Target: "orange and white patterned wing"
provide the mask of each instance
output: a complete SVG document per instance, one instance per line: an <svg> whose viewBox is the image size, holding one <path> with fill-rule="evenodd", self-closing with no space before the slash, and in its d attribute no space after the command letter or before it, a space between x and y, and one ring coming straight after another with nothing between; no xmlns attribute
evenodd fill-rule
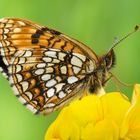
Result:
<svg viewBox="0 0 140 140"><path fill-rule="evenodd" d="M0 21L0 69L5 76L8 77L16 95L23 104L29 109L35 113L49 113L53 111L58 109L65 104L66 104L76 96L82 93L81 92L86 86L89 79L89 73L93 72L95 68L96 70L97 57L92 51L81 43L59 32L44 26L39 25L22 19L17 19L7 18Z"/></svg>

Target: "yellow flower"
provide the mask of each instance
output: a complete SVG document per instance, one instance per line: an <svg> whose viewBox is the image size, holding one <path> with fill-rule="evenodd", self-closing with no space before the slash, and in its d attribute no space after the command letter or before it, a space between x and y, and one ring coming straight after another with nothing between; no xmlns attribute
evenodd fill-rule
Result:
<svg viewBox="0 0 140 140"><path fill-rule="evenodd" d="M80 100L77 100L73 102L68 106L63 109L57 118L52 124L47 131L45 136L45 140L140 140L140 85L135 85L132 101L130 103L128 99L127 99L125 95L118 92L114 92L102 95L101 97L94 95L89 95L84 97Z"/></svg>

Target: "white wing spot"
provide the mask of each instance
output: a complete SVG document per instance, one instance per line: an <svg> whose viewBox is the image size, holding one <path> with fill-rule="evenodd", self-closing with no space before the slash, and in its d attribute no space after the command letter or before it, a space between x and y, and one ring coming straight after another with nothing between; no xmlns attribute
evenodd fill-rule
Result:
<svg viewBox="0 0 140 140"><path fill-rule="evenodd" d="M50 67L55 65L52 63L47 63L47 67Z"/></svg>
<svg viewBox="0 0 140 140"><path fill-rule="evenodd" d="M20 72L22 69L23 68L19 65L16 65L16 72Z"/></svg>
<svg viewBox="0 0 140 140"><path fill-rule="evenodd" d="M66 83L60 83L55 86L56 90L56 92L59 92L61 89L62 91L62 89L65 84Z"/></svg>
<svg viewBox="0 0 140 140"><path fill-rule="evenodd" d="M3 57L3 62L4 60L5 65L9 65L5 57Z"/></svg>
<svg viewBox="0 0 140 140"><path fill-rule="evenodd" d="M22 64L26 62L24 61L27 60L23 57L22 56L19 60L18 64Z"/></svg>
<svg viewBox="0 0 140 140"><path fill-rule="evenodd" d="M0 47L2 47L2 43L0 41Z"/></svg>
<svg viewBox="0 0 140 140"><path fill-rule="evenodd" d="M5 53L3 47L0 51L1 51L1 55L4 56L5 56ZM2 47L2 46L1 45L1 47Z"/></svg>
<svg viewBox="0 0 140 140"><path fill-rule="evenodd" d="M21 96L17 99L23 104L27 103L26 102L26 100L22 97Z"/></svg>
<svg viewBox="0 0 140 140"><path fill-rule="evenodd" d="M41 63L37 65L37 68L44 68L46 65L46 63Z"/></svg>
<svg viewBox="0 0 140 140"><path fill-rule="evenodd" d="M52 60L52 58L48 57L43 57L42 59L46 62L51 62Z"/></svg>
<svg viewBox="0 0 140 140"><path fill-rule="evenodd" d="M10 30L5 28L4 30L4 34L8 34L9 31Z"/></svg>
<svg viewBox="0 0 140 140"><path fill-rule="evenodd" d="M29 83L25 81L23 82L20 83L20 84L22 87L24 92L28 89L29 85Z"/></svg>
<svg viewBox="0 0 140 140"><path fill-rule="evenodd" d="M59 52L58 55L59 60L64 61L64 57L67 55L65 53Z"/></svg>
<svg viewBox="0 0 140 140"><path fill-rule="evenodd" d="M13 90L15 95L19 95L19 92L16 86L13 86ZM12 80L11 79L11 81L12 81Z"/></svg>
<svg viewBox="0 0 140 140"><path fill-rule="evenodd" d="M66 95L62 90L60 93L59 91L58 97L61 99L65 97Z"/></svg>
<svg viewBox="0 0 140 140"><path fill-rule="evenodd" d="M62 74L66 74L67 72L67 67L66 66L62 66L60 69Z"/></svg>
<svg viewBox="0 0 140 140"><path fill-rule="evenodd" d="M78 58L75 56L73 56L71 60L71 64L79 67L82 67L82 61Z"/></svg>
<svg viewBox="0 0 140 140"><path fill-rule="evenodd" d="M31 92L25 92L25 94L30 98L28 99L32 100L33 96Z"/></svg>
<svg viewBox="0 0 140 140"><path fill-rule="evenodd" d="M52 88L48 90L47 93L47 97L49 98L53 96L54 96L55 90L56 89Z"/></svg>
<svg viewBox="0 0 140 140"><path fill-rule="evenodd" d="M35 72L36 75L40 75L44 73L45 70L43 69L37 69Z"/></svg>
<svg viewBox="0 0 140 140"><path fill-rule="evenodd" d="M59 63L60 61L61 60L55 59L53 59L52 63Z"/></svg>
<svg viewBox="0 0 140 140"><path fill-rule="evenodd" d="M18 74L16 74L16 79L17 77L18 82L21 82L23 78L22 79L22 75Z"/></svg>
<svg viewBox="0 0 140 140"><path fill-rule="evenodd" d="M3 39L7 39L7 36L5 35L3 35Z"/></svg>
<svg viewBox="0 0 140 140"><path fill-rule="evenodd" d="M5 41L6 45L9 46L10 44L10 42L6 40Z"/></svg>
<svg viewBox="0 0 140 140"><path fill-rule="evenodd" d="M30 110L34 113L38 112L37 111L32 105L28 104L27 103L26 108Z"/></svg>
<svg viewBox="0 0 140 140"><path fill-rule="evenodd" d="M78 81L78 78L74 76L71 76L70 78L69 76L67 80L69 84L76 83L74 82Z"/></svg>
<svg viewBox="0 0 140 140"><path fill-rule="evenodd" d="M53 103L49 103L45 106L49 108L51 107L54 107L56 105Z"/></svg>
<svg viewBox="0 0 140 140"><path fill-rule="evenodd" d="M45 54L47 56L57 58L56 53L55 51L46 51Z"/></svg>
<svg viewBox="0 0 140 140"><path fill-rule="evenodd" d="M32 51L28 50L27 50L24 55L24 57L28 57L32 56Z"/></svg>
<svg viewBox="0 0 140 140"><path fill-rule="evenodd" d="M81 68L74 66L73 65L73 70L75 74L79 73L81 69Z"/></svg>
<svg viewBox="0 0 140 140"><path fill-rule="evenodd" d="M8 23L4 26L7 28L9 28L13 26L12 24L8 24Z"/></svg>
<svg viewBox="0 0 140 140"><path fill-rule="evenodd" d="M56 80L52 79L50 80L46 83L46 87L50 87L54 86L57 82Z"/></svg>
<svg viewBox="0 0 140 140"><path fill-rule="evenodd" d="M47 80L51 79L51 75L49 74L45 74L40 78L44 81L48 81Z"/></svg>

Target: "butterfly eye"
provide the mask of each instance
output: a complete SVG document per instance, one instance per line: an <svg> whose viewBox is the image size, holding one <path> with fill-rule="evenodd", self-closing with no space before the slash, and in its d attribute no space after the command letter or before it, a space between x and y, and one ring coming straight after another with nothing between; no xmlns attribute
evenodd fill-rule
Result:
<svg viewBox="0 0 140 140"><path fill-rule="evenodd" d="M103 57L103 58L105 65L107 68L108 69L112 68L115 64L115 55L113 50L111 50L108 54Z"/></svg>
<svg viewBox="0 0 140 140"><path fill-rule="evenodd" d="M110 64L110 60L111 61L109 57L105 57L104 59L106 67L107 65L107 68Z"/></svg>

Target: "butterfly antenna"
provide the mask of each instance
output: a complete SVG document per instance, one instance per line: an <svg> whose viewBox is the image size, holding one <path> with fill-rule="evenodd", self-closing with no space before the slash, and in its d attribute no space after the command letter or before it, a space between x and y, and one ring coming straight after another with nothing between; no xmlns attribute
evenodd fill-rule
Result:
<svg viewBox="0 0 140 140"><path fill-rule="evenodd" d="M109 51L109 52L114 48L120 43L128 37L134 33L140 28L138 27L140 26L136 25L133 31L128 34L121 39L120 40L117 38L115 38L115 41Z"/></svg>

